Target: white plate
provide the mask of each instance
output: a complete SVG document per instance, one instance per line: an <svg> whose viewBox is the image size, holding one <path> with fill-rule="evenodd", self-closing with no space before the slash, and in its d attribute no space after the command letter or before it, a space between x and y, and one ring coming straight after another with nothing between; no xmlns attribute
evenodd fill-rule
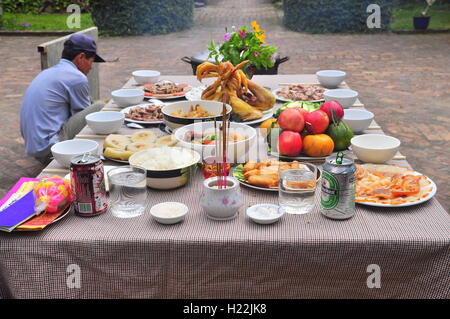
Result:
<svg viewBox="0 0 450 319"><path fill-rule="evenodd" d="M234 122L249 125L257 124L262 122L272 117L274 113L270 110L266 112L268 113L263 112L263 117L259 119L248 121L242 121L237 122L235 121L231 121Z"/></svg>
<svg viewBox="0 0 450 319"><path fill-rule="evenodd" d="M165 100L169 100L183 98L187 95L186 94L191 90L186 91L186 89L191 88L192 90L192 86L188 85L189 86L186 86L184 90L185 90L184 94L180 95L172 96L163 97L158 95L154 96L145 96L145 92L144 95L144 99L154 99ZM177 85L181 83L175 83Z"/></svg>
<svg viewBox="0 0 450 319"><path fill-rule="evenodd" d="M396 205L379 203L363 202L357 202L355 203L368 206L383 207L404 207L416 205L420 204L429 200L435 195L437 191L437 187L435 183L429 177L425 176L427 179L431 184L430 184L432 188L431 192L427 194L427 196L418 200L414 202L410 202ZM424 175L416 171L413 172L409 174L416 175Z"/></svg>
<svg viewBox="0 0 450 319"><path fill-rule="evenodd" d="M150 103L144 103L127 107L121 110L121 113L127 114L129 113L131 109L138 107L145 106L150 104L154 104L162 107L164 104L164 103L158 100L155 99L147 101ZM159 124L164 122L163 119L155 121L142 121L130 119L125 117L125 121L134 123L143 124Z"/></svg>
<svg viewBox="0 0 450 319"><path fill-rule="evenodd" d="M185 94L185 98L190 101L201 100L202 100L201 97L203 90L207 87L205 86L198 86L200 87L195 87L193 88Z"/></svg>
<svg viewBox="0 0 450 319"><path fill-rule="evenodd" d="M308 101L300 100L294 100L288 99L279 95L278 96L278 92L282 89L279 88L277 89L272 90L272 92L276 98L277 100L285 102L295 102L293 101L300 102L320 102L325 101L324 99L314 100L306 100Z"/></svg>
<svg viewBox="0 0 450 319"><path fill-rule="evenodd" d="M119 166L115 166L105 165L104 168L105 187L105 188L108 193L109 189L108 175L107 177L107 175L108 171L114 168L118 167ZM70 180L70 173L66 175L65 174L64 178ZM63 217L61 216L57 218L59 219ZM67 214L66 212L65 214Z"/></svg>
<svg viewBox="0 0 450 319"><path fill-rule="evenodd" d="M279 188L278 187L270 188L262 187L253 185L247 182L242 181L237 178L234 174L236 167L233 167L231 171L231 176L232 176L238 180L240 184L245 186L251 188L259 190L266 191L278 192Z"/></svg>
<svg viewBox="0 0 450 319"><path fill-rule="evenodd" d="M274 187L268 188L264 187L256 186L244 181L242 181L235 176L234 177L234 172L236 167L234 167L231 172L231 175L239 181L240 183L241 184L247 187L259 190L266 191L278 192L279 191L279 187ZM319 180L322 175L321 169L318 169L317 183L319 183Z"/></svg>

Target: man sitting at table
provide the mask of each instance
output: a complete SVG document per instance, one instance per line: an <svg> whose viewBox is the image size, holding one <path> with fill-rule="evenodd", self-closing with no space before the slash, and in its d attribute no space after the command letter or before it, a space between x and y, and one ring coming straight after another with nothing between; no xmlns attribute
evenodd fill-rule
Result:
<svg viewBox="0 0 450 319"><path fill-rule="evenodd" d="M93 62L104 62L106 61L96 54L96 42L90 37L83 34L74 34L65 42L60 63L41 72L32 82L25 93L20 114L20 125L21 133L25 141L25 150L28 155L34 157L44 164L49 163L51 152L51 146L58 142L74 138L86 124L85 116L90 113L100 111L104 106L104 102L97 102L91 105L89 94L89 87L87 75L91 69Z"/></svg>

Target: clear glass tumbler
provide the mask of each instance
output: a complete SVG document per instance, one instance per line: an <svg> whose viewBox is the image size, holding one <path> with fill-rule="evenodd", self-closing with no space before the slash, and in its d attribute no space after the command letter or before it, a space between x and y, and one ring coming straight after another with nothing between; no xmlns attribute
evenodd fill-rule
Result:
<svg viewBox="0 0 450 319"><path fill-rule="evenodd" d="M279 205L286 213L293 214L304 214L310 212L313 208L315 204L315 194L317 182L317 168L315 165L308 163L302 163L301 165L304 169L292 169L281 171L279 174Z"/></svg>
<svg viewBox="0 0 450 319"><path fill-rule="evenodd" d="M146 170L143 168L135 166L123 166L112 169L108 172L109 188L110 186L109 195L110 200L109 205L109 209L114 216L121 218L130 218L139 216L143 214L145 210L147 196L146 177Z"/></svg>

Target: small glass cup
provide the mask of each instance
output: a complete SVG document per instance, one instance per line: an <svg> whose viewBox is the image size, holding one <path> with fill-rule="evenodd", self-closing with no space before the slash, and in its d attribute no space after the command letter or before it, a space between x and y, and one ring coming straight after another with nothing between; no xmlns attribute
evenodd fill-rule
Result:
<svg viewBox="0 0 450 319"><path fill-rule="evenodd" d="M308 163L300 163L305 169L290 169L279 172L279 205L287 214L304 214L309 212L314 208L315 202L315 194L317 182L317 168L315 165Z"/></svg>
<svg viewBox="0 0 450 319"><path fill-rule="evenodd" d="M139 216L144 214L147 196L146 177L146 171L144 168L135 166L123 166L112 169L107 173L108 177L110 190L109 191L109 209L114 216L121 218L130 218Z"/></svg>

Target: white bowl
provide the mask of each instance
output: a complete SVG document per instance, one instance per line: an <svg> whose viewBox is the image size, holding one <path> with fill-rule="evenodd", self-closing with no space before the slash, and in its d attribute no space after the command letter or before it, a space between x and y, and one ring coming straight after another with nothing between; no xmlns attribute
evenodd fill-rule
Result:
<svg viewBox="0 0 450 319"><path fill-rule="evenodd" d="M374 117L373 113L366 110L360 109L344 109L344 115L342 121L351 128L354 133L358 133L362 132L367 129L370 125Z"/></svg>
<svg viewBox="0 0 450 319"><path fill-rule="evenodd" d="M247 138L244 140L228 144L227 155L228 160L233 163L243 162L243 161L247 162L248 158L246 157L256 158L257 154L251 154L248 156L250 149L257 151L256 148L251 148L256 139L256 131L253 127L240 123L230 122L230 133L234 132L242 135ZM194 150L201 154L203 159L207 157L216 156L215 152L216 146L215 144L204 145L185 141L184 138L187 132L194 132L197 134L210 133L210 132L214 133L214 122L197 122L180 128L175 131L174 135L180 146Z"/></svg>
<svg viewBox="0 0 450 319"><path fill-rule="evenodd" d="M72 140L68 140L56 143L51 147L51 151L55 160L62 166L69 168L71 163L71 159L76 156L85 154L86 153L90 154L97 155L98 153L99 144L95 141L86 139L74 139Z"/></svg>
<svg viewBox="0 0 450 319"><path fill-rule="evenodd" d="M396 138L389 136L381 134L365 134L356 136L351 139L351 149L360 160L364 162L371 163L384 163L390 160L394 157L398 150L400 146L401 142Z"/></svg>
<svg viewBox="0 0 450 319"><path fill-rule="evenodd" d="M186 125L201 121L210 121L215 119L221 122L222 116L223 103L215 101L194 100L192 101L183 101L166 104L161 110L164 120L165 124L173 130ZM198 118L184 117L180 117L172 115L173 112L180 110L184 113L188 113L191 107L196 106L194 105L199 105L203 109L213 116ZM226 104L227 113L227 117L231 116L232 108L229 104Z"/></svg>
<svg viewBox="0 0 450 319"><path fill-rule="evenodd" d="M285 211L277 205L271 204L257 204L247 208L246 213L249 218L256 223L261 224L271 224L279 220L285 213ZM260 210L264 208L269 208L277 211L273 213L265 213L267 212L261 213L261 211Z"/></svg>
<svg viewBox="0 0 450 319"><path fill-rule="evenodd" d="M338 70L322 70L315 73L321 85L325 87L330 89L338 87L346 77L346 72Z"/></svg>
<svg viewBox="0 0 450 319"><path fill-rule="evenodd" d="M116 111L99 111L101 112L96 112L89 114L85 117L87 125L94 133L99 134L109 134L117 132L120 128L124 122L125 117L123 113Z"/></svg>
<svg viewBox="0 0 450 319"><path fill-rule="evenodd" d="M132 72L132 74L136 82L139 84L155 83L159 80L160 73L159 71L151 70L139 70Z"/></svg>
<svg viewBox="0 0 450 319"><path fill-rule="evenodd" d="M182 203L176 202L164 202L155 205L150 208L150 213L154 219L160 223L165 224L173 224L183 221L188 211L188 207Z"/></svg>
<svg viewBox="0 0 450 319"><path fill-rule="evenodd" d="M125 107L138 104L143 101L144 95L144 90L138 89L120 89L111 92L112 97L114 101L117 105L121 107Z"/></svg>
<svg viewBox="0 0 450 319"><path fill-rule="evenodd" d="M325 101L330 101L335 100L339 102L342 106L344 108L348 108L353 105L356 101L358 96L358 92L353 90L347 89L332 89L330 90L326 90L324 93L324 97Z"/></svg>

